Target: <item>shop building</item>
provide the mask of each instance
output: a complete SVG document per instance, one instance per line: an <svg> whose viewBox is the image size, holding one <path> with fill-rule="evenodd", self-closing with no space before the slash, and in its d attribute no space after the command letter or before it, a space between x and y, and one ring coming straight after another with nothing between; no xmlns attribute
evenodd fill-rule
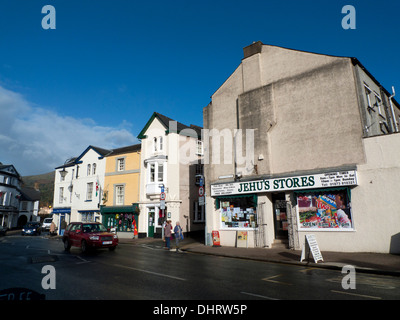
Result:
<svg viewBox="0 0 400 320"><path fill-rule="evenodd" d="M202 172L201 158L203 150L201 139L201 128L193 125L187 126L156 112L155 111L138 136L141 140L140 187L140 202L139 237L162 237L163 231L163 225L166 220L171 220L174 227L178 220L185 233L189 232L204 231L204 213L198 205L198 177Z"/></svg>
<svg viewBox="0 0 400 320"><path fill-rule="evenodd" d="M100 209L103 224L106 228L110 228L114 232L116 232L119 238L133 238L138 236L139 208L138 204L139 200L140 174L140 167L141 145L136 143L135 145L114 149L105 157L106 163L105 172L104 187Z"/></svg>
<svg viewBox="0 0 400 320"><path fill-rule="evenodd" d="M211 97L211 102L204 110L205 148L204 161L205 165L207 234L210 239L213 231L218 231L221 245L234 246L245 237L247 247L272 247L278 243L294 249L301 249L306 235L311 233L315 235L321 250L331 251L400 253L400 213L396 205L396 192L400 175L399 149L400 137L398 133L400 106L390 93L375 79L357 59L305 52L256 43L244 48L244 58L234 72Z"/></svg>
<svg viewBox="0 0 400 320"><path fill-rule="evenodd" d="M79 221L86 222L101 222L101 218L100 207L102 203L102 195L104 187L105 165L105 156L111 153L111 150L104 149L99 147L89 146L80 156L66 160L64 165L57 167L55 171L55 181L53 207L53 220L60 232L63 220L67 223Z"/></svg>

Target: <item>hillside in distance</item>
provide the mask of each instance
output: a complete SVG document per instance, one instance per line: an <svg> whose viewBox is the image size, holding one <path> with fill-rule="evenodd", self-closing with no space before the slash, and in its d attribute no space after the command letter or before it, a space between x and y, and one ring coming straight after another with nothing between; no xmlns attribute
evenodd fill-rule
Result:
<svg viewBox="0 0 400 320"><path fill-rule="evenodd" d="M25 186L34 188L36 184L37 188L38 187L41 194L39 207L47 207L53 205L54 183L54 179L55 175L54 171L47 173L38 175L26 176L22 177L24 187Z"/></svg>

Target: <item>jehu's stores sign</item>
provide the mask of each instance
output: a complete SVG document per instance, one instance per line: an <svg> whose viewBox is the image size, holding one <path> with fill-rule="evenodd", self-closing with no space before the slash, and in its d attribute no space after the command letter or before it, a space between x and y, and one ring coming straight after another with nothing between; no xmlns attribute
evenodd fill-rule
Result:
<svg viewBox="0 0 400 320"><path fill-rule="evenodd" d="M237 182L221 184L215 184L211 185L211 196L217 196L252 193L271 192L293 190L324 188L357 185L357 178L355 169L350 171L340 171L318 174L296 176L279 178L266 179L251 181Z"/></svg>

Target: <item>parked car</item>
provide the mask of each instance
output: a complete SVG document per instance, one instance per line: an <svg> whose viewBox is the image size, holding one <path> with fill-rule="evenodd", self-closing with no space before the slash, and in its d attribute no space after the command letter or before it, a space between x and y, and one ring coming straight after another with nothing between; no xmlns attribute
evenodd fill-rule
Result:
<svg viewBox="0 0 400 320"><path fill-rule="evenodd" d="M111 233L100 223L93 223L75 222L71 222L67 227L65 231L62 239L64 243L64 250L69 251L72 246L81 247L82 252L86 252L92 248L109 248L110 251L115 249L118 244L118 238L116 234Z"/></svg>
<svg viewBox="0 0 400 320"><path fill-rule="evenodd" d="M0 236L5 236L7 231L7 227L0 226Z"/></svg>
<svg viewBox="0 0 400 320"><path fill-rule="evenodd" d="M28 222L27 224L23 226L21 234L24 235L40 235L42 230L39 222Z"/></svg>
<svg viewBox="0 0 400 320"><path fill-rule="evenodd" d="M53 219L54 218L45 218L43 221L42 226L42 230L45 231L49 231L51 223Z"/></svg>

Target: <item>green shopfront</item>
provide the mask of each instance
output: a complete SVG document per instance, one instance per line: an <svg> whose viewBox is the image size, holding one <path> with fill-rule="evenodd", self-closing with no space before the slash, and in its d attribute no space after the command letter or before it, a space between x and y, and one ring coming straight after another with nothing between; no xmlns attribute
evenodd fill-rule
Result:
<svg viewBox="0 0 400 320"><path fill-rule="evenodd" d="M102 222L105 227L111 231L117 233L119 238L133 238L137 237L138 233L138 228L137 230L139 215L139 208L137 204L132 204L132 206L102 206L100 210L102 217Z"/></svg>
<svg viewBox="0 0 400 320"><path fill-rule="evenodd" d="M220 233L221 245L237 246L240 238L245 233L247 247L271 247L277 243L283 243L288 247L298 249L301 245L302 232L343 232L354 231L354 221L351 210L351 191L357 184L356 170L347 170L314 174L261 179L246 181L237 181L229 183L211 184L211 196L214 201L214 217L206 216L210 221L214 221L211 227Z"/></svg>

